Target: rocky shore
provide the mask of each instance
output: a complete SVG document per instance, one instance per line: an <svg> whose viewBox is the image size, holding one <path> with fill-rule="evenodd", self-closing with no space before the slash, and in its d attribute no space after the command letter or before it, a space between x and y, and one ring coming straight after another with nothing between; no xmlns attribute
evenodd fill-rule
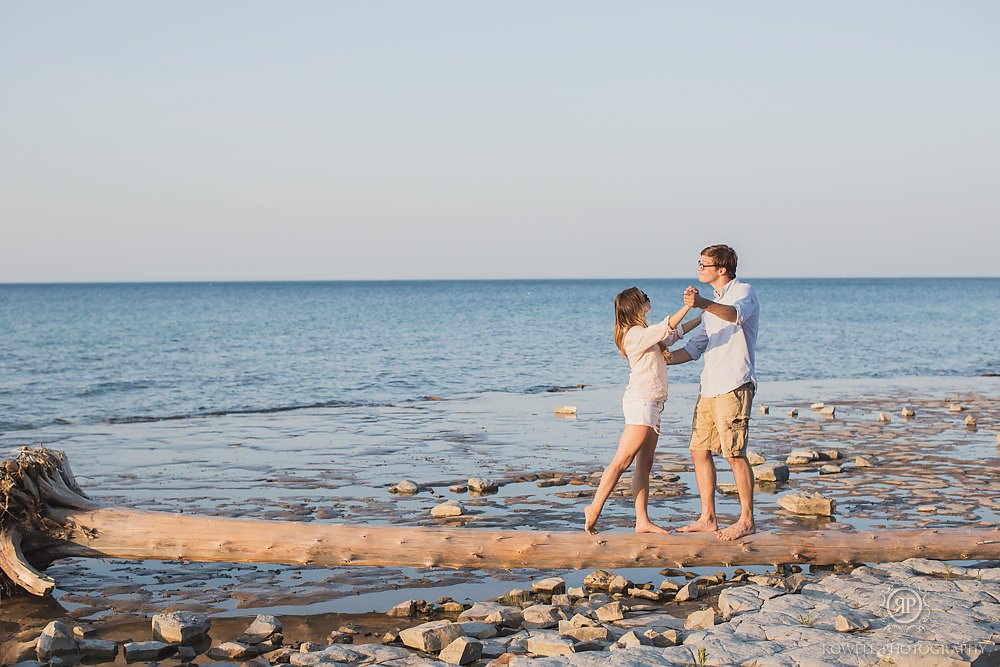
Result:
<svg viewBox="0 0 1000 667"><path fill-rule="evenodd" d="M1000 665L1000 562L975 563L966 567L918 558L899 563L834 568L838 571L805 573L796 567L784 567L771 574L753 574L738 570L728 581L723 573L698 577L682 570L664 570L661 584L630 582L622 575L600 570L589 573L583 586L567 588L562 578L552 577L533 582L531 590L514 589L498 600L465 605L444 599L434 603L411 599L394 607L387 615L400 621L398 630L373 638L352 627L332 628L324 642L285 642L281 618L261 614L236 637L214 636L211 617L194 611L154 614L148 636L119 641L90 638L87 628L56 620L48 624L34 647L35 658L16 663L20 667L123 663L234 664L255 667L286 664L305 667L388 665L554 666L739 665L750 667L824 665Z"/></svg>

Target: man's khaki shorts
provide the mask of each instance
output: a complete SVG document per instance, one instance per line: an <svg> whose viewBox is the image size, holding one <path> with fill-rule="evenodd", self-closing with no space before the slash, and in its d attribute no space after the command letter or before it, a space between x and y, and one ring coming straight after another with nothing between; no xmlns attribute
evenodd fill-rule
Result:
<svg viewBox="0 0 1000 667"><path fill-rule="evenodd" d="M712 397L700 396L697 402L692 423L692 434L689 449L719 453L728 458L732 458L745 456L748 436L748 429L751 406L755 393L755 386L751 383L747 383L727 393Z"/></svg>

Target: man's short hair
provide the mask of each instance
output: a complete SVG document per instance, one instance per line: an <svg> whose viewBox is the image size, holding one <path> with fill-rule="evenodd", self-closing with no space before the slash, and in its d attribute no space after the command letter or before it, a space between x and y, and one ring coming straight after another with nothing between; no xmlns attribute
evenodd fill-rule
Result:
<svg viewBox="0 0 1000 667"><path fill-rule="evenodd" d="M729 279L735 279L736 275L738 259L737 254L731 247L721 244L717 244L705 248L701 251L701 255L710 257L715 265L719 268L726 268Z"/></svg>

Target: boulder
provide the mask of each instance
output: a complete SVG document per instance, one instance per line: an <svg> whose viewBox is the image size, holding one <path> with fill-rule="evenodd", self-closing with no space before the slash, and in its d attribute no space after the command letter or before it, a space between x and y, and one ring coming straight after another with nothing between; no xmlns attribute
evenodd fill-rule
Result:
<svg viewBox="0 0 1000 667"><path fill-rule="evenodd" d="M755 451L749 450L746 455L748 461L751 465L756 466L764 464L766 461L765 457L761 454Z"/></svg>
<svg viewBox="0 0 1000 667"><path fill-rule="evenodd" d="M453 499L432 508L430 512L432 517L437 518L443 518L461 516L465 513L463 506L458 502Z"/></svg>
<svg viewBox="0 0 1000 667"><path fill-rule="evenodd" d="M863 456L857 456L854 460L855 467L872 467L875 465L874 460L869 457Z"/></svg>
<svg viewBox="0 0 1000 667"><path fill-rule="evenodd" d="M560 630L560 635L570 638L577 642L611 641L612 637L610 631L606 628L602 626L594 627L572 627L565 630Z"/></svg>
<svg viewBox="0 0 1000 667"><path fill-rule="evenodd" d="M622 648L636 648L640 646L652 646L654 642L650 638L633 630L631 630L623 635L616 641L616 645Z"/></svg>
<svg viewBox="0 0 1000 667"><path fill-rule="evenodd" d="M57 656L77 654L79 647L79 641L70 626L60 621L53 621L45 626L38 640L36 647L36 652L39 659L45 661Z"/></svg>
<svg viewBox="0 0 1000 667"><path fill-rule="evenodd" d="M835 629L839 632L854 632L866 630L870 628L870 624L867 619L857 614L847 613L836 615L835 622Z"/></svg>
<svg viewBox="0 0 1000 667"><path fill-rule="evenodd" d="M230 660L242 661L256 657L259 653L254 647L238 642L231 641L220 644L209 649L207 656L212 659L221 661Z"/></svg>
<svg viewBox="0 0 1000 667"><path fill-rule="evenodd" d="M820 467L819 472L820 475L840 474L842 471L842 467L838 465L834 464L825 464Z"/></svg>
<svg viewBox="0 0 1000 667"><path fill-rule="evenodd" d="M485 616L485 621L499 627L514 628L519 628L523 620L523 613L521 609L514 607L502 607Z"/></svg>
<svg viewBox="0 0 1000 667"><path fill-rule="evenodd" d="M684 624L685 629L690 630L703 630L715 626L717 621L717 617L714 609L710 608L698 611L689 614Z"/></svg>
<svg viewBox="0 0 1000 667"><path fill-rule="evenodd" d="M464 665L478 660L482 655L483 644L474 638L463 636L456 639L446 646L440 653L438 657L444 662L451 664Z"/></svg>
<svg viewBox="0 0 1000 667"><path fill-rule="evenodd" d="M496 492L499 487L498 483L492 480L481 478L471 478L467 481L467 485L470 492L482 494Z"/></svg>
<svg viewBox="0 0 1000 667"><path fill-rule="evenodd" d="M825 497L819 494L801 493L788 493L778 497L778 504L783 508L796 514L827 516L831 516L835 513L836 503L835 499Z"/></svg>
<svg viewBox="0 0 1000 667"><path fill-rule="evenodd" d="M205 614L187 611L174 612L155 614L152 619L152 632L154 640L184 645L192 645L205 638L211 626L211 622Z"/></svg>
<svg viewBox="0 0 1000 667"><path fill-rule="evenodd" d="M552 605L537 604L526 608L522 611L523 617L522 626L526 629L533 629L552 628L557 626L560 620L565 620L566 616L560 608Z"/></svg>
<svg viewBox="0 0 1000 667"><path fill-rule="evenodd" d="M124 654L126 662L149 661L158 661L173 655L179 650L177 646L160 641L148 641L146 642L129 642L124 645Z"/></svg>
<svg viewBox="0 0 1000 667"><path fill-rule="evenodd" d="M555 595L564 594L566 590L565 581L562 577L551 577L536 582L532 582L532 590L537 593L542 593L550 595Z"/></svg>
<svg viewBox="0 0 1000 667"><path fill-rule="evenodd" d="M281 621L274 615L257 615L255 619L239 638L241 642L249 644L259 644L265 642L274 635L282 632L283 628Z"/></svg>
<svg viewBox="0 0 1000 667"><path fill-rule="evenodd" d="M389 488L389 492L404 495L412 495L417 494L420 490L420 485L413 480L405 479L395 485Z"/></svg>
<svg viewBox="0 0 1000 667"><path fill-rule="evenodd" d="M623 619L625 610L623 606L620 602L611 602L595 610L597 617L600 621L607 623Z"/></svg>
<svg viewBox="0 0 1000 667"><path fill-rule="evenodd" d="M95 639L81 639L79 643L79 653L90 661L114 661L118 653L118 645L114 641Z"/></svg>
<svg viewBox="0 0 1000 667"><path fill-rule="evenodd" d="M788 466L774 463L764 463L753 467L754 476L757 481L772 482L783 482L789 480L789 471Z"/></svg>
<svg viewBox="0 0 1000 667"><path fill-rule="evenodd" d="M599 591L607 592L611 581L617 575L611 572L604 570L595 570L587 575L584 581L585 588L590 592Z"/></svg>
<svg viewBox="0 0 1000 667"><path fill-rule="evenodd" d="M684 602L699 599L701 592L701 588L698 581L692 581L680 588L675 595L674 600L676 602Z"/></svg>
<svg viewBox="0 0 1000 667"><path fill-rule="evenodd" d="M489 622L471 621L458 623L460 624L464 638L486 639L496 637L498 633L495 625Z"/></svg>
<svg viewBox="0 0 1000 667"><path fill-rule="evenodd" d="M392 607L387 613L388 616L395 617L411 617L417 615L419 609L420 609L427 603L422 600L407 600Z"/></svg>
<svg viewBox="0 0 1000 667"><path fill-rule="evenodd" d="M404 645L426 652L438 652L464 634L460 624L445 620L428 622L400 631L400 639Z"/></svg>
<svg viewBox="0 0 1000 667"><path fill-rule="evenodd" d="M571 654L575 652L574 642L570 639L564 638L553 632L543 632L539 633L532 633L527 640L527 651L535 655L548 657L552 656L567 655Z"/></svg>

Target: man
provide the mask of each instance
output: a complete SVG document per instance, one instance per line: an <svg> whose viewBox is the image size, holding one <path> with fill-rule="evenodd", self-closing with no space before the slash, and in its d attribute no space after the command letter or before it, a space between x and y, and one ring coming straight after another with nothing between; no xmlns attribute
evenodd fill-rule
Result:
<svg viewBox="0 0 1000 667"><path fill-rule="evenodd" d="M678 532L714 532L720 540L731 541L755 532L753 509L754 474L746 456L750 408L756 390L755 357L759 310L757 295L751 286L736 279L737 253L727 245L713 245L702 250L698 268L700 282L710 285L714 289L715 301L704 299L692 285L685 292L685 303L703 310L702 322L686 345L670 354L669 364L684 363L704 356L705 363L701 377L700 395L695 408L690 446L701 503L701 514L698 520L682 528ZM727 459L733 470L741 507L739 520L719 531L715 509L716 475L713 453L719 453Z"/></svg>

